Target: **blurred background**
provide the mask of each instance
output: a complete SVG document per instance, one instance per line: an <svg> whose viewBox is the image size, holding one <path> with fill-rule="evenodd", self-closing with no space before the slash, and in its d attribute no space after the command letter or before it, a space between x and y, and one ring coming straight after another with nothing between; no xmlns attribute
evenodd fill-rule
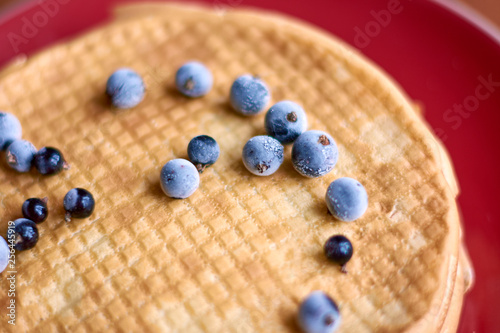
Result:
<svg viewBox="0 0 500 333"><path fill-rule="evenodd" d="M468 5L471 8L477 11L496 24L500 26L500 0L447 0L451 2L455 2ZM14 5L18 3L25 2L34 2L37 0L0 0L0 13L6 11Z"/></svg>
<svg viewBox="0 0 500 333"><path fill-rule="evenodd" d="M472 8L476 10L487 18L493 22L498 26L500 26L500 1L496 0L451 0L454 1L461 2L468 5Z"/></svg>
<svg viewBox="0 0 500 333"><path fill-rule="evenodd" d="M477 275L477 283L465 299L459 333L500 333L500 238L500 210L496 209L500 200L500 156L499 152L500 134L498 127L500 121L500 77L500 0L399 0L403 10L394 16L371 37L366 35L368 24L375 23L375 14L387 9L388 0L198 0L220 10L249 6L279 11L309 22L339 37L356 48L390 74L422 109L425 117L436 134L444 142L454 162L461 190L458 200L465 224L465 238ZM56 42L69 38L109 19L114 6L131 0L0 0L0 68L14 58L32 54ZM34 22L49 2L56 3L57 11L47 16L39 16L39 25L28 32L25 26ZM474 99L479 85L492 81L488 88L491 93L486 99ZM467 101L478 100L469 112L456 113L455 106L467 106ZM451 114L455 117L453 122L446 116Z"/></svg>
<svg viewBox="0 0 500 333"><path fill-rule="evenodd" d="M455 2L466 5L480 13L486 18L493 22L498 26L500 26L500 0L446 0L450 2ZM0 13L6 11L14 5L18 3L27 2L34 2L38 0L0 0Z"/></svg>

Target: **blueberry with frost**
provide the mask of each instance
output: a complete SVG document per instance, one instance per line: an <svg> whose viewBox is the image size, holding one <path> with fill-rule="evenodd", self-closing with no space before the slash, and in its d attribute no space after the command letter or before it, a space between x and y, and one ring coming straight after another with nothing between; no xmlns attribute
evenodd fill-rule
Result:
<svg viewBox="0 0 500 333"><path fill-rule="evenodd" d="M1 236L0 237L0 273L2 273L7 267L9 262L10 254L10 249L8 244L6 240Z"/></svg>
<svg viewBox="0 0 500 333"><path fill-rule="evenodd" d="M332 182L329 186L326 193L326 202L329 210L334 216L340 220L350 222L359 218L366 212L368 205L368 195L363 185L356 180L348 177L343 177Z"/></svg>
<svg viewBox="0 0 500 333"><path fill-rule="evenodd" d="M333 333L339 328L341 321L341 316L338 307L333 299L332 299L322 291L314 291L307 296L302 302L299 307L298 320L300 326L305 333Z"/></svg>
<svg viewBox="0 0 500 333"><path fill-rule="evenodd" d="M207 135L201 135L195 137L189 142L187 151L188 153L189 159L195 166L200 173L201 173L208 167L216 162L220 154L220 148L216 140L211 137Z"/></svg>
<svg viewBox="0 0 500 333"><path fill-rule="evenodd" d="M272 137L262 135L264 136L256 136L247 141L243 149L242 156L243 162L246 168L252 173L259 176L267 176L276 172L283 162L284 158L284 147L279 141Z"/></svg>
<svg viewBox="0 0 500 333"><path fill-rule="evenodd" d="M5 112L0 112L0 150L4 150L15 140L21 139L22 135L22 129L21 125L19 121L13 114Z"/></svg>
<svg viewBox="0 0 500 333"><path fill-rule="evenodd" d="M281 101L272 106L266 113L265 122L265 126L267 134L277 139L283 144L289 144L294 142L307 128L307 120L306 113L300 105L290 101Z"/></svg>
<svg viewBox="0 0 500 333"><path fill-rule="evenodd" d="M194 98L204 96L211 90L213 83L213 77L209 69L203 64L196 61L192 61L181 66L176 73L175 81L177 89L186 96Z"/></svg>
<svg viewBox="0 0 500 333"><path fill-rule="evenodd" d="M115 107L121 109L126 109L134 107L140 103L143 100L145 92L145 86L143 80L139 74L132 70L127 68L123 68L114 72L107 81L106 86L106 93Z"/></svg>
<svg viewBox="0 0 500 333"><path fill-rule="evenodd" d="M338 157L338 148L333 138L328 134L324 132L316 130L312 130L302 133L295 141L292 148L292 162L295 170L304 176L312 178L323 176L331 171L337 163Z"/></svg>
<svg viewBox="0 0 500 333"><path fill-rule="evenodd" d="M194 193L199 186L200 178L199 173L195 166L190 161L183 159L174 159L165 164L161 170L160 179L161 187L166 195L173 198L182 199L189 197Z"/></svg>
<svg viewBox="0 0 500 333"><path fill-rule="evenodd" d="M230 101L234 110L244 115L255 115L263 111L270 100L271 96L269 89L265 82L258 77L246 74L239 77L234 81L230 90Z"/></svg>
<svg viewBox="0 0 500 333"><path fill-rule="evenodd" d="M34 159L35 155L37 151L34 145L28 141L24 140L14 140L8 147L6 151L6 157L8 165L12 168L19 172L27 172L31 169Z"/></svg>

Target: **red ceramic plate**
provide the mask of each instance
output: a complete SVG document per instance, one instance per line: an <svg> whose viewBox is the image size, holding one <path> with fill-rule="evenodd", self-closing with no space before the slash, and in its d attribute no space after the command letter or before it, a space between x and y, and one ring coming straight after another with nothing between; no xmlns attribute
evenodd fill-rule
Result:
<svg viewBox="0 0 500 333"><path fill-rule="evenodd" d="M413 99L422 103L427 120L445 143L453 159L461 188L459 201L465 224L465 238L477 275L476 285L466 298L459 332L500 332L500 317L497 312L500 295L500 214L495 207L499 204L500 164L500 39L480 28L474 22L474 16L466 12L458 13L449 6L430 1L394 0L339 1L325 0L209 0L204 2L218 8L251 6L275 10L295 16L312 23L338 36L359 49L396 79ZM0 66L18 55L33 53L44 47L71 36L108 19L112 6L125 1L111 0L48 0L44 2L28 1L0 15Z"/></svg>

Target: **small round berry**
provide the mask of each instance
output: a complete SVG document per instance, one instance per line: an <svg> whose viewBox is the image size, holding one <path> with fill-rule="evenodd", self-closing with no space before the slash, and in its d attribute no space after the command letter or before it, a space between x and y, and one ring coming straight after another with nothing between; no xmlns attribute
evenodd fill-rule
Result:
<svg viewBox="0 0 500 333"><path fill-rule="evenodd" d="M200 174L208 167L216 162L220 154L220 149L218 144L215 139L209 136L205 135L201 135L195 137L189 142L187 151L190 160L195 166Z"/></svg>
<svg viewBox="0 0 500 333"><path fill-rule="evenodd" d="M357 180L347 177L343 177L332 182L329 186L326 193L326 202L329 210L333 216L340 220L348 222L353 221L361 217L366 212L368 205L368 196L364 187Z"/></svg>
<svg viewBox="0 0 500 333"><path fill-rule="evenodd" d="M211 90L213 83L213 78L211 72L206 66L199 62L193 61L194 62L189 62L181 66L177 71L175 80L177 89L186 96L194 98L204 96Z"/></svg>
<svg viewBox="0 0 500 333"><path fill-rule="evenodd" d="M19 121L13 114L5 112L0 112L0 150L5 150L9 145L11 143L15 140L21 139L22 135L22 129L21 125Z"/></svg>
<svg viewBox="0 0 500 333"><path fill-rule="evenodd" d="M131 69L123 68L114 72L109 78L106 85L106 93L110 98L112 103L116 108L125 109L134 107L140 103L143 100L145 92L145 86L141 76Z"/></svg>
<svg viewBox="0 0 500 333"><path fill-rule="evenodd" d="M340 325L341 321L341 317L337 304L327 295L321 291L314 291L305 298L299 307L298 320L300 326L305 333L332 333L336 331Z"/></svg>
<svg viewBox="0 0 500 333"><path fill-rule="evenodd" d="M5 270L8 265L8 264L10 257L10 249L8 244L6 240L1 236L0 237L0 273L1 273Z"/></svg>
<svg viewBox="0 0 500 333"><path fill-rule="evenodd" d="M58 149L51 147L42 147L35 155L34 164L39 173L43 175L51 175L59 173L63 169L69 169L69 165L66 163L62 154Z"/></svg>
<svg viewBox="0 0 500 333"><path fill-rule="evenodd" d="M336 235L331 237L325 242L324 249L325 254L328 259L342 266L342 272L347 273L346 267L345 266L351 258L353 254L353 248L351 242L344 236L340 235Z"/></svg>
<svg viewBox="0 0 500 333"><path fill-rule="evenodd" d="M258 77L246 74L237 78L232 85L230 92L230 101L233 108L238 112L244 115L254 115L263 111L270 100L271 96L268 86Z"/></svg>
<svg viewBox="0 0 500 333"><path fill-rule="evenodd" d="M28 141L24 140L14 140L8 147L6 151L6 157L8 165L12 168L19 172L27 172L31 169L35 155L37 151L34 145Z"/></svg>
<svg viewBox="0 0 500 333"><path fill-rule="evenodd" d="M290 101L281 101L274 105L267 111L265 119L265 126L267 134L277 139L283 144L289 144L294 142L307 128L307 117L302 107L295 103Z"/></svg>
<svg viewBox="0 0 500 333"><path fill-rule="evenodd" d="M292 152L292 162L295 170L304 176L312 178L323 176L331 171L337 162L338 156L338 149L336 143L330 135L324 132L316 130L311 130L303 133L297 138L293 145Z"/></svg>
<svg viewBox="0 0 500 333"><path fill-rule="evenodd" d="M166 195L173 198L182 199L189 197L194 193L199 186L199 181L200 179L198 171L194 165L190 161L183 159L174 159L165 164L161 170L160 179L162 189Z"/></svg>
<svg viewBox="0 0 500 333"><path fill-rule="evenodd" d="M86 218L90 216L93 212L95 207L95 201L92 195L88 190L81 188L74 188L69 191L65 196L63 201L63 205L66 211L65 220L69 222L73 218Z"/></svg>
<svg viewBox="0 0 500 333"><path fill-rule="evenodd" d="M284 158L284 147L279 141L269 136L256 136L247 141L243 149L242 157L245 167L252 173L259 176L267 176L276 172L283 162Z"/></svg>
<svg viewBox="0 0 500 333"><path fill-rule="evenodd" d="M14 249L20 251L27 250L32 248L36 245L39 236L38 231L36 224L32 221L25 218L21 218L14 221L14 228L8 228L8 238L11 238L10 234L14 232Z"/></svg>
<svg viewBox="0 0 500 333"><path fill-rule="evenodd" d="M30 198L25 201L22 206L22 213L25 218L29 219L38 224L43 222L47 219L48 215L48 211L47 204L48 198L46 197L42 199L36 198Z"/></svg>

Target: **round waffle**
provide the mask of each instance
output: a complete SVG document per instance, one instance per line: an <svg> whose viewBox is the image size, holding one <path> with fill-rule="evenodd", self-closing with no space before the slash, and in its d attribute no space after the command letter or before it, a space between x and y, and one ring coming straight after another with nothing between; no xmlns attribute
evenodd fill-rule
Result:
<svg viewBox="0 0 500 333"><path fill-rule="evenodd" d="M0 173L0 196L4 220L19 218L21 203L29 197L49 197L49 219L39 226L40 240L34 249L16 254L16 327L1 323L7 330L19 332L96 332L115 331L146 332L297 332L295 316L299 302L312 290L324 290L338 302L343 319L340 332L438 332L456 329L464 290L463 270L469 266L459 251L460 226L455 199L457 189L449 160L401 90L375 66L339 41L300 22L274 15L243 10L224 12L189 6L157 5L122 8L116 21L70 42L53 47L25 61L13 64L0 74L0 109L14 113L23 125L24 137L38 146L58 146L72 168L54 177L15 173L4 163ZM230 110L227 94L234 79L245 72L261 76L272 89L273 103L287 98L301 104L308 114L309 128L330 132L339 146L339 162L333 171L322 178L306 179L293 170L288 146L284 165L270 177L255 177L246 170L241 160L242 147L251 136L264 134L263 115L245 118ZM159 185L160 168L171 158L186 158L189 139L202 133L215 137L221 148L221 158L201 175L201 187L187 200L166 198ZM329 215L323 198L329 182L344 176L356 178L367 188L370 206L363 217L352 223L339 222ZM144 77L147 87L145 100L136 108L119 113L110 106L104 94L106 79L119 67L131 67ZM188 60L202 61L213 71L215 81L212 91L201 99L187 99L174 90L175 69ZM74 186L91 190L98 204L91 218L65 223L62 198ZM326 239L335 233L348 236L356 249L346 275L326 260L321 250ZM0 306L5 309L9 301L7 280L1 275ZM0 229L5 235L6 223Z"/></svg>

